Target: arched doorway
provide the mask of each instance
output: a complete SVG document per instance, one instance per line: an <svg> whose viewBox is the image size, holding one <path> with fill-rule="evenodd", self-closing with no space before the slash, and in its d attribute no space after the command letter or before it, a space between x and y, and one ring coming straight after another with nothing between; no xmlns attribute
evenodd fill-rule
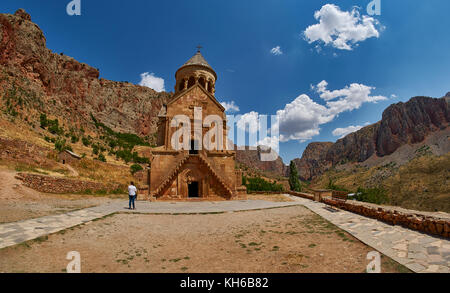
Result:
<svg viewBox="0 0 450 293"><path fill-rule="evenodd" d="M200 197L199 194L199 182L195 181L193 181L188 184L188 197L191 198L196 198Z"/></svg>

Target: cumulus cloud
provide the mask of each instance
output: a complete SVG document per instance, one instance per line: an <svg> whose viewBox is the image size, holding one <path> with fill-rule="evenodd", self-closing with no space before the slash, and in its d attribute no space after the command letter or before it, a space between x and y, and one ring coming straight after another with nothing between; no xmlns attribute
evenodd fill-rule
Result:
<svg viewBox="0 0 450 293"><path fill-rule="evenodd" d="M320 22L307 27L303 34L305 38L310 44L316 42L322 42L326 45L330 45L341 50L353 50L354 46L358 43L372 37L379 38L381 26L377 20L372 17L365 15L360 15L358 8L354 7L351 11L343 11L337 6L333 4L325 4L320 10L315 12L314 17Z"/></svg>
<svg viewBox="0 0 450 293"><path fill-rule="evenodd" d="M236 105L234 101L230 101L232 102L220 102L220 104L224 107L226 112L239 112L240 110L239 106Z"/></svg>
<svg viewBox="0 0 450 293"><path fill-rule="evenodd" d="M314 136L319 134L320 130L319 125L329 122L334 118L334 115L330 115L326 106L321 105L313 101L309 96L302 94L293 101L289 103L282 109L277 111L276 114L278 118L278 125L276 125L280 134L280 140L283 142L291 140L297 140L304 141L310 139Z"/></svg>
<svg viewBox="0 0 450 293"><path fill-rule="evenodd" d="M383 96L371 96L371 91L376 88L368 86L361 84L353 83L346 87L342 89L331 91L327 89L328 84L325 80L320 82L317 86L312 86L313 89L315 89L322 99L326 101L326 106L328 107L330 115L336 115L343 112L352 110L360 108L363 103L375 103L379 101L386 100L387 98Z"/></svg>
<svg viewBox="0 0 450 293"><path fill-rule="evenodd" d="M351 133L355 132L370 124L369 121L362 126L359 125L355 126L351 125L347 127L343 128L336 128L336 129L332 131L333 136L339 136L339 138L342 138L346 136Z"/></svg>
<svg viewBox="0 0 450 293"><path fill-rule="evenodd" d="M236 124L238 128L247 131L251 133L257 133L259 128L258 129L260 119L260 115L258 112L252 111L251 112L243 114L244 115L239 116Z"/></svg>
<svg viewBox="0 0 450 293"><path fill-rule="evenodd" d="M283 53L280 47L281 46L277 46L273 48L270 51L271 54L276 55L282 55Z"/></svg>
<svg viewBox="0 0 450 293"><path fill-rule="evenodd" d="M309 140L320 134L320 126L334 120L340 113L357 109L364 103L374 103L381 100L386 100L387 98L383 96L372 96L371 93L375 88L361 84L354 83L342 89L331 91L327 90L328 84L326 81L322 81L316 85L311 87L326 104L321 104L311 99L308 95L304 94L299 96L291 102L285 105L284 109L279 109L276 113L275 123L271 123L271 130L269 136L273 137L273 133L279 133L279 142L285 142L295 140L302 142ZM252 133L257 132L257 126L261 116L258 112L253 111L243 115L237 119L237 128L246 129L246 124L251 125L250 129L255 129ZM344 134L343 130L336 130L336 136ZM260 143L265 140L259 139ZM266 141L266 144L272 145Z"/></svg>
<svg viewBox="0 0 450 293"><path fill-rule="evenodd" d="M140 75L141 79L139 83L139 85L148 87L158 92L160 92L165 91L164 80L163 78L157 77L153 73L145 72Z"/></svg>

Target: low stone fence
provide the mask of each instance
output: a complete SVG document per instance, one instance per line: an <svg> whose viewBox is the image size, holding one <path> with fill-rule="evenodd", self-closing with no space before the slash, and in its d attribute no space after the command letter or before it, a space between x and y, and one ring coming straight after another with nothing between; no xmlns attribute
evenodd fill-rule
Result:
<svg viewBox="0 0 450 293"><path fill-rule="evenodd" d="M310 194L306 193L290 191L285 191L287 192L283 192L294 196L301 197L307 199L314 200L314 196Z"/></svg>
<svg viewBox="0 0 450 293"><path fill-rule="evenodd" d="M450 221L446 219L429 216L413 213L405 213L394 210L387 209L380 206L376 207L372 207L351 203L351 201L343 202L339 202L329 199L323 199L322 202L358 214L372 218L394 225L398 225L418 231L436 235L447 238L450 238Z"/></svg>
<svg viewBox="0 0 450 293"><path fill-rule="evenodd" d="M284 194L287 192L281 191L253 191L247 194L255 194L257 195L262 194L266 195L275 194Z"/></svg>
<svg viewBox="0 0 450 293"><path fill-rule="evenodd" d="M35 190L46 193L71 193L98 192L111 192L116 191L120 188L120 184L107 184L96 182L79 180L75 179L71 179L41 175L37 174L23 173L18 173L16 176L17 179L23 181L24 185Z"/></svg>
<svg viewBox="0 0 450 293"><path fill-rule="evenodd" d="M386 208L381 206L375 205L370 206L359 203L355 203L351 201L341 202L333 200L329 198L323 198L322 202L328 205L333 206L357 214L379 220L389 224L402 226L414 230L426 233L440 236L446 238L450 238L450 220L436 217L419 214L413 212L409 213ZM309 194L295 192L289 191L288 194L312 200L314 200L314 196Z"/></svg>

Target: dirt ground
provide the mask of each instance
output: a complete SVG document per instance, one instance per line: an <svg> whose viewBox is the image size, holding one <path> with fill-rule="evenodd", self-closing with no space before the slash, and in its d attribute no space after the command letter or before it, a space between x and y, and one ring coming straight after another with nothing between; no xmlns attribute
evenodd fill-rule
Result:
<svg viewBox="0 0 450 293"><path fill-rule="evenodd" d="M366 260L367 253L374 250L302 206L264 210L218 214L192 215L153 215L117 214L45 237L0 250L0 272L64 272L69 261L65 259L69 251L78 251L81 256L81 272L146 272L151 273L172 272L177 273L214 272L231 273L235 272L274 273L301 273L305 272L324 273L364 273L369 260ZM407 272L407 269L386 257L382 257L382 272Z"/></svg>
<svg viewBox="0 0 450 293"><path fill-rule="evenodd" d="M23 186L21 181L15 178L16 172L4 168L0 168L0 223L12 222L44 216L64 213L75 210L99 205L110 201L112 197L98 197L90 195L70 195L44 194ZM126 198L125 194L122 198Z"/></svg>

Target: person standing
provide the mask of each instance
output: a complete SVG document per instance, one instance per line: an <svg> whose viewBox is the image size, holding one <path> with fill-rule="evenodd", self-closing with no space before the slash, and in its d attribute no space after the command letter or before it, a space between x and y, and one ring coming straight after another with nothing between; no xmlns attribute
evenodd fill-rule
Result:
<svg viewBox="0 0 450 293"><path fill-rule="evenodd" d="M137 196L137 189L133 182L132 181L128 187L129 199L129 209L135 209L135 200Z"/></svg>

